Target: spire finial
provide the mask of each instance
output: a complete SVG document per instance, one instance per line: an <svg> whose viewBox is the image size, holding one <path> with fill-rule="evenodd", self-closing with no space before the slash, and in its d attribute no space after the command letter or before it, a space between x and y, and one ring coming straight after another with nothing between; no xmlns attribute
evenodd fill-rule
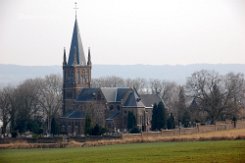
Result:
<svg viewBox="0 0 245 163"><path fill-rule="evenodd" d="M79 8L77 6L77 2L73 3L75 4L74 11L75 9L75 18L77 18L77 11Z"/></svg>

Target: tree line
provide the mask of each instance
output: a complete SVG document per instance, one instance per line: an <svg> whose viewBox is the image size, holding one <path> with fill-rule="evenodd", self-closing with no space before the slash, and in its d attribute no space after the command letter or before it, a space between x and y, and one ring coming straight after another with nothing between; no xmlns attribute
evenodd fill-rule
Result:
<svg viewBox="0 0 245 163"><path fill-rule="evenodd" d="M201 70L201 71L194 72L191 76L187 77L187 81L184 85L180 85L174 82L164 80L154 79L149 79L149 80L141 78L129 79L125 79L115 76L98 78L93 80L92 84L96 87L132 87L140 94L148 94L146 93L158 94L163 100L166 108L168 117L172 114L175 118L175 123L179 124L180 122L183 126L187 127L192 124L188 124L192 122L197 122L214 124L218 120L232 119L234 117L238 117L241 110L244 110L245 98L245 91L244 74L240 73L230 73L222 75L214 71Z"/></svg>
<svg viewBox="0 0 245 163"><path fill-rule="evenodd" d="M15 87L8 86L0 90L0 119L2 122L2 126L1 131L4 136L7 132L7 127L10 133L15 137L17 133L21 134L27 131L31 131L33 133L40 134L44 133L48 134L57 132L57 126L55 127L57 121L61 114L62 98L62 78L58 75L49 75L44 78L29 79L25 81L19 85Z"/></svg>
<svg viewBox="0 0 245 163"><path fill-rule="evenodd" d="M182 85L172 82L166 80L152 79L137 78L133 79L124 79L116 76L112 76L96 78L92 80L92 87L132 87L140 94L157 94L164 100L163 106L166 111L161 112L158 108L163 108L158 104L154 105L153 111L164 118L163 122L159 116L156 121L153 116L152 126L152 130L163 128L171 128L177 124L185 127L189 127L196 123L208 123L213 124L219 120L231 119L235 117L238 118L242 109L244 110L245 89L244 76L242 73L230 73L222 75L214 71L201 70L193 73L191 76L187 77L186 83ZM58 131L59 118L62 112L62 77L58 75L49 75L43 78L29 79L15 87L5 87L0 90L0 121L2 121L2 133L6 134L8 128L10 133L22 133L29 131L36 133L56 134ZM128 127L133 128L134 124Z"/></svg>

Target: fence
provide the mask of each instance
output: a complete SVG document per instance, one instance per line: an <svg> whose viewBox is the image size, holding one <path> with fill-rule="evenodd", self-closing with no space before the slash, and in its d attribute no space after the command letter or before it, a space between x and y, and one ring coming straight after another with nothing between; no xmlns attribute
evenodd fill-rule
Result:
<svg viewBox="0 0 245 163"><path fill-rule="evenodd" d="M198 133L203 133L215 131L229 130L232 129L242 129L245 128L245 121L241 120L242 121L237 121L236 126L235 128L234 127L234 123L230 121L222 122L218 122L214 125L197 125L196 127L190 128L178 128L170 130L163 130L156 132L144 132L140 135L154 136L171 136L182 135L186 135ZM137 136L141 134L124 134L123 135L124 138L133 137L137 135Z"/></svg>

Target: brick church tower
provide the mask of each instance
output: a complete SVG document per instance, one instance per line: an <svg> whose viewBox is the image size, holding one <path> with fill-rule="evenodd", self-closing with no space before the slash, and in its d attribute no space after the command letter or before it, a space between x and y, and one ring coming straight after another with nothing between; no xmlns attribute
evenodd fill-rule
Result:
<svg viewBox="0 0 245 163"><path fill-rule="evenodd" d="M75 17L75 21L73 31L68 61L67 63L66 54L66 50L64 49L63 70L63 114L64 114L73 109L73 104L74 100L76 100L82 88L90 88L91 84L91 70L92 66L90 53L90 49L88 49L88 59L87 63L86 61L81 40L79 30L77 19L77 17Z"/></svg>

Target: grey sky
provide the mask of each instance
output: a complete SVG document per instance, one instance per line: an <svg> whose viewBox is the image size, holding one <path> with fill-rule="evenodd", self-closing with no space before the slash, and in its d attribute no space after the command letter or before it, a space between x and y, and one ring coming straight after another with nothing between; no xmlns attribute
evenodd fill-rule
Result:
<svg viewBox="0 0 245 163"><path fill-rule="evenodd" d="M77 0L79 9L78 12L78 21L83 44L86 53L89 45L91 48L92 60L93 64L172 64L213 63L240 63L245 64L245 0ZM9 64L32 65L61 65L63 56L63 47L69 50L74 20L74 2L69 0L0 0L0 63Z"/></svg>

